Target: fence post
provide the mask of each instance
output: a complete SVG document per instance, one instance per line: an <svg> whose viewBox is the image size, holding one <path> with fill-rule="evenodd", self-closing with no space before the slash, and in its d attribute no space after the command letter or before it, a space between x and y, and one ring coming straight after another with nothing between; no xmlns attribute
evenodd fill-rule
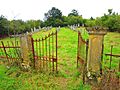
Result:
<svg viewBox="0 0 120 90"><path fill-rule="evenodd" d="M86 76L91 77L96 76L100 74L102 71L102 60L103 48L104 34L105 36L107 32L106 29L100 28L87 28L89 35L89 42L88 46L89 48L88 53L87 68L88 75Z"/></svg>
<svg viewBox="0 0 120 90"><path fill-rule="evenodd" d="M28 69L30 66L31 59L33 58L32 51L32 39L31 41L32 37L29 33L28 35L22 35L20 38L20 42L21 52L21 56L23 60L22 64L21 65L26 69Z"/></svg>

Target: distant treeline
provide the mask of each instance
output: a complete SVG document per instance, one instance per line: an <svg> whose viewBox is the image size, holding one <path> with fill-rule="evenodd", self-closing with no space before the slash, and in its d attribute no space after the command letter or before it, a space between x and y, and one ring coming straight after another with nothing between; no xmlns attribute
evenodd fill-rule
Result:
<svg viewBox="0 0 120 90"><path fill-rule="evenodd" d="M108 9L108 14L104 14L103 16L95 18L95 20L92 16L90 19L85 19L81 16L83 15L79 15L78 11L74 9L67 15L69 16L63 16L61 10L58 9L54 7L51 8L53 9L51 9L46 13L43 15L45 16L44 21L40 20L30 20L26 21L20 20L10 20L12 21L6 19L2 14L0 17L0 37L13 34L19 34L27 32L29 32L32 30L30 29L35 27L35 28L51 26L56 27L60 26L62 27L70 25L78 24L80 25L84 25L89 27L94 26L101 26L109 28L109 31L115 32L114 31L120 32L120 15L118 13L114 12L112 12L112 9Z"/></svg>

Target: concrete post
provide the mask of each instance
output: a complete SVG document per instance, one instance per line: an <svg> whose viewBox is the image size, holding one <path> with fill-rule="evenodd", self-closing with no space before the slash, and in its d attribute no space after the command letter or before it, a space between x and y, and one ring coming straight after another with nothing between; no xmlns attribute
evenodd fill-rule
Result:
<svg viewBox="0 0 120 90"><path fill-rule="evenodd" d="M30 57L30 54L32 54L32 45L31 38L32 40L31 35L24 35L20 37L20 41L21 51L21 56L23 60L22 65L24 68L28 68L30 64L30 60L32 55Z"/></svg>
<svg viewBox="0 0 120 90"><path fill-rule="evenodd" d="M101 28L96 29L94 28L90 28L92 29L88 32L89 34L89 43L88 48L89 46L88 54L87 67L88 77L92 75L93 73L96 74L100 74L100 71L102 67L102 59L101 61L102 55L103 45L104 35L106 34L106 30L104 29L99 29Z"/></svg>

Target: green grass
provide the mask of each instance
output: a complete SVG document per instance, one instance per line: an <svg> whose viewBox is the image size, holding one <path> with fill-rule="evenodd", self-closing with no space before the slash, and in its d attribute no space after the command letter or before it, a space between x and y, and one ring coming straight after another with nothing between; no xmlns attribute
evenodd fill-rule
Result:
<svg viewBox="0 0 120 90"><path fill-rule="evenodd" d="M114 32L108 32L106 36L105 34L104 43L104 54L107 54L105 53L110 53L111 49L111 45L113 45L113 54L119 54L120 56L120 33ZM119 62L120 58L113 57L112 64L112 68L117 70L118 71ZM105 66L109 67L110 66L109 61L110 61L110 57L108 56L106 56L104 55L104 62Z"/></svg>
<svg viewBox="0 0 120 90"><path fill-rule="evenodd" d="M38 38L42 39L42 37L44 37L48 35L48 34L56 31L56 28L52 28L52 29L47 31L43 30L39 32L34 33L32 36L34 39L38 39Z"/></svg>
<svg viewBox="0 0 120 90"><path fill-rule="evenodd" d="M0 90L90 90L90 86L88 85L84 85L82 84L81 75L78 71L76 67L77 51L77 46L78 40L77 32L75 32L67 28L61 28L61 29L58 33L58 72L59 70L58 74L50 74L46 72L46 73L37 72L34 70L32 70L28 72L24 72L19 69L20 68L14 67L16 66L9 68L11 69L6 68L6 66L2 65L0 65ZM120 34L118 33L111 33L107 32L109 33L105 36L104 43L105 45L104 54L110 52L110 46L111 42L116 44L115 49L114 47L113 53L119 53L120 55ZM34 39L40 38L46 35L48 35L48 33L53 33L51 32L56 30L53 27L52 31L46 31L48 32L43 31L35 33L33 36ZM88 35L86 32L84 38L85 39L89 38L88 37ZM109 62L108 57L106 57L104 56L105 61ZM10 40L9 39L8 37L7 39L3 39L6 41ZM118 62L114 61L115 65ZM84 33L81 34L84 35ZM114 68L114 63L113 66Z"/></svg>
<svg viewBox="0 0 120 90"><path fill-rule="evenodd" d="M110 51L110 46L113 45L114 46L113 49L113 53L120 53L120 33L114 32L115 33L111 32L108 32L107 35L105 35L104 43L106 51L105 49L105 53L111 52Z"/></svg>
<svg viewBox="0 0 120 90"><path fill-rule="evenodd" d="M18 89L19 90L32 90L36 89L41 90L63 90L61 89L68 90L89 90L91 86L83 85L82 82L80 75L81 74L77 71L76 64L77 46L77 32L75 32L67 28L61 28L61 29L58 33L58 72L59 70L58 74L50 74L49 76L49 73L43 73L31 71L29 72L24 72L17 70L19 71L12 70L14 71L7 70L9 71L6 71L11 73L6 77L14 81L16 81L16 83L14 82L10 82L11 88L14 90ZM34 34L33 37L34 39L43 37L44 36L48 34L48 33L52 33L51 31L47 31L47 32L42 31ZM0 88L4 90L3 86L7 84L7 82L4 83L3 82ZM19 77L16 77L16 73L17 74L20 73ZM17 84L13 87L13 83ZM52 31L55 31L55 28L53 28ZM10 39L5 39L5 41L9 40ZM6 73L5 74L6 76Z"/></svg>

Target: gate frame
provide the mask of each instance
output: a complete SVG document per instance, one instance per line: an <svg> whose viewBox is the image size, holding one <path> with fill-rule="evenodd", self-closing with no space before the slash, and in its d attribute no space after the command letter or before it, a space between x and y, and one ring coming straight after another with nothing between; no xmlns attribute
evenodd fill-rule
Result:
<svg viewBox="0 0 120 90"><path fill-rule="evenodd" d="M36 60L38 60L38 58L37 59L35 58L36 56L35 56L35 45L34 44L35 44L35 41L37 43L38 42L38 43L41 42L41 45L44 46L42 48L45 47L45 44L47 42L49 43L48 45L49 45L48 49L49 48L47 53L54 55L54 50L56 54L55 55L55 57L53 55L52 58L50 58L50 55L48 57L47 56L43 56L43 57L40 56L37 56L40 57L40 59L43 58L43 63L44 63L44 57L46 57L46 60L47 60L47 57L50 61L47 62L51 63L51 60L50 59L52 59L52 71L54 72L55 71L55 72L58 72L58 65L57 65L59 63L57 61L58 60L58 56L57 56L57 45L58 45L58 40L57 39L58 39L58 34L57 35L58 31L56 30L56 31L48 34L48 36L42 37L42 39L35 39L35 40L31 37L31 42L32 42L32 55L33 55L33 60L34 60L34 68L36 68ZM50 38L52 38L52 44L50 44ZM52 45L52 48L51 48L52 52L50 51L50 45ZM54 65L54 61L56 63L56 66ZM54 43L54 39L55 39L55 43ZM47 39L49 40L47 41ZM38 45L36 45L37 47ZM56 36L54 37L54 36ZM46 41L44 42L44 41ZM56 46L54 47L54 46ZM54 49L54 48L56 48ZM38 50L37 51L38 51ZM44 51L44 50L43 50Z"/></svg>

